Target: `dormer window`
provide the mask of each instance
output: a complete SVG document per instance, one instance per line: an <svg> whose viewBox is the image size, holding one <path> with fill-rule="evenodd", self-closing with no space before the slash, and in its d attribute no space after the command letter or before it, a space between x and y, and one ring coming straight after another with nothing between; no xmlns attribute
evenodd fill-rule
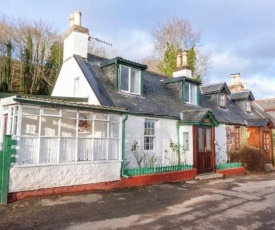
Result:
<svg viewBox="0 0 275 230"><path fill-rule="evenodd" d="M219 96L219 106L220 108L224 108L224 110L227 106L227 97L226 93L221 93Z"/></svg>
<svg viewBox="0 0 275 230"><path fill-rule="evenodd" d="M252 109L251 106L251 102L252 101L248 100L246 102L246 111L247 113L251 113Z"/></svg>
<svg viewBox="0 0 275 230"><path fill-rule="evenodd" d="M141 93L141 70L130 67L124 65L120 65L119 69L119 73L120 91L123 92L140 95Z"/></svg>
<svg viewBox="0 0 275 230"><path fill-rule="evenodd" d="M197 104L197 85L186 82L184 84L184 97L185 97L184 99L186 103L195 104Z"/></svg>

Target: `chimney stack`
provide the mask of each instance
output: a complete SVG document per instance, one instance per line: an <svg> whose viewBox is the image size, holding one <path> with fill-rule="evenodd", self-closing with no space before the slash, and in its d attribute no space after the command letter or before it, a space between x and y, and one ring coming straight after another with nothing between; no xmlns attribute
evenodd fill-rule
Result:
<svg viewBox="0 0 275 230"><path fill-rule="evenodd" d="M242 91L247 90L247 86L246 83L241 82L240 77L240 73L234 73L236 74L231 74L230 79L230 85L229 87L231 92L238 92Z"/></svg>
<svg viewBox="0 0 275 230"><path fill-rule="evenodd" d="M176 61L176 69L173 73L173 77L185 77L192 78L192 72L188 64L188 60L187 51L183 51L182 53L177 54Z"/></svg>
<svg viewBox="0 0 275 230"><path fill-rule="evenodd" d="M65 36L64 43L63 57L63 61L67 61L66 60L74 55L79 55L84 58L87 58L88 48L88 43L89 31L88 29L81 26L81 17L82 15L80 11L75 11L74 13L70 15L69 19L70 25L70 27Z"/></svg>

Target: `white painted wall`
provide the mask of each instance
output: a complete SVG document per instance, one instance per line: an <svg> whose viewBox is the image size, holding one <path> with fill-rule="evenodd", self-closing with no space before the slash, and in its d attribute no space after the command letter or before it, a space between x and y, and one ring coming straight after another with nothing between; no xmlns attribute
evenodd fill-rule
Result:
<svg viewBox="0 0 275 230"><path fill-rule="evenodd" d="M217 127L215 127L215 146L216 154L216 163L222 163L227 161L226 141L226 125L222 124L221 124Z"/></svg>
<svg viewBox="0 0 275 230"><path fill-rule="evenodd" d="M89 99L89 104L99 105L100 104L95 94L89 84L87 80L79 66L74 57L73 57L64 62L63 64L60 73L58 77L51 96L77 97L88 97ZM76 77L77 78L79 78L79 89L77 93L73 93L75 92L74 87Z"/></svg>
<svg viewBox="0 0 275 230"><path fill-rule="evenodd" d="M179 129L179 137L181 147L183 144L183 132L188 132L189 140L189 150L185 150L184 156L183 154L180 155L185 158L186 164L194 165L193 164L193 126L180 126ZM182 148L181 151L182 153Z"/></svg>
<svg viewBox="0 0 275 230"><path fill-rule="evenodd" d="M166 119L160 118L155 118L145 117L139 116L129 115L128 119L126 122L126 133L125 148L126 146L125 154L125 158L131 163L127 166L130 168L133 168L138 166L136 162L135 158L131 150L133 144L135 140L139 143L139 153L145 153L151 156L154 155L158 158L156 165L170 165L174 162L177 163L177 156L175 152L174 154L169 146L171 139L177 145L177 131L176 126L177 120ZM156 120L155 121L156 126L155 131L156 135L155 144L155 149L152 151L143 151L144 133L144 123L146 119ZM192 159L193 163L192 152L190 151L188 158Z"/></svg>
<svg viewBox="0 0 275 230"><path fill-rule="evenodd" d="M121 161L116 162L81 163L67 164L52 165L26 166L18 166L14 165L10 170L9 192L16 192L23 191L36 190L44 188L52 188L56 187L77 185L95 183L114 181L120 180Z"/></svg>
<svg viewBox="0 0 275 230"><path fill-rule="evenodd" d="M64 40L64 43L63 60L67 61L66 60L71 57L75 54L79 55L84 58L87 58L88 48L88 34L75 31L72 31L68 37Z"/></svg>

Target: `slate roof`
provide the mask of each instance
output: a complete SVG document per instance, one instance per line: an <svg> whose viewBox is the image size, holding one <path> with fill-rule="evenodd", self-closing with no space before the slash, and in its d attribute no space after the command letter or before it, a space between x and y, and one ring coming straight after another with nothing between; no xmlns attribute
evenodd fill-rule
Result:
<svg viewBox="0 0 275 230"><path fill-rule="evenodd" d="M250 90L246 90L248 91L234 92L233 94L232 92L230 96L233 101L238 101L251 99L249 100L255 100L254 96Z"/></svg>
<svg viewBox="0 0 275 230"><path fill-rule="evenodd" d="M180 119L180 112L184 110L189 110L201 108L201 107L194 105L182 103L181 99L161 81L168 78L145 70L143 76L144 78L143 82L144 86L143 91L144 96L121 93L116 91L108 78L100 67L99 64L107 59L94 56L95 55L89 55L88 60L83 60L80 56L74 55L79 65L93 89L95 89L96 94L101 104L105 106L119 107L128 109L129 113L159 116L166 116ZM90 83L97 83L93 85Z"/></svg>
<svg viewBox="0 0 275 230"><path fill-rule="evenodd" d="M267 99L257 100L255 101L264 111L268 112L269 111L275 111L275 98L271 98Z"/></svg>
<svg viewBox="0 0 275 230"><path fill-rule="evenodd" d="M247 125L247 126L252 127L250 126L257 127L264 127L268 125L269 122L274 128L274 125L272 121L270 119L266 118L260 118L258 119L248 119L245 121Z"/></svg>
<svg viewBox="0 0 275 230"><path fill-rule="evenodd" d="M206 108L207 109L201 109L197 110L199 109L193 110L186 110L181 112L181 121L188 123L191 122L201 122L201 121L210 110Z"/></svg>
<svg viewBox="0 0 275 230"><path fill-rule="evenodd" d="M202 93L208 95L206 94L211 94L220 93L225 87L225 89L227 92L227 94L230 94L230 91L226 83L224 82L220 83L219 83L203 86L201 86L201 89Z"/></svg>
<svg viewBox="0 0 275 230"><path fill-rule="evenodd" d="M144 71L143 76L143 96L117 92L111 81L100 66L102 62L106 64L106 59L89 54L87 60L76 55L74 56L79 65L98 98L100 102L103 106L128 109L126 110L132 114L136 114L171 117L176 119L180 119L180 114L183 113L183 121L188 122L195 122L200 121L203 116L210 110L219 123L235 125L247 125L246 120L253 119L258 119L262 117L255 113L249 114L241 110L234 101L228 100L227 109L223 109L219 108L217 94L214 94L224 89L230 93L226 83L220 83L201 87L200 100L200 106L184 103L182 101L176 93L164 83L169 79L168 77L147 71Z"/></svg>

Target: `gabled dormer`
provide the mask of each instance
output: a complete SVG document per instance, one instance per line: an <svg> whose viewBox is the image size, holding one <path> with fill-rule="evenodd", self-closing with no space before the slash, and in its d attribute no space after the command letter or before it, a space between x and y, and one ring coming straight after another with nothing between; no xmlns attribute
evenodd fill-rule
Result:
<svg viewBox="0 0 275 230"><path fill-rule="evenodd" d="M102 62L98 65L100 66L111 81L113 85L116 89L119 92L127 94L142 95L143 95L143 71L147 69L147 66L121 58L122 57L117 57L112 59L110 59Z"/></svg>
<svg viewBox="0 0 275 230"><path fill-rule="evenodd" d="M251 104L255 99L251 91L249 90L245 90L247 91L236 92L231 94L231 100L235 102L241 109L247 113L252 113L252 104Z"/></svg>
<svg viewBox="0 0 275 230"><path fill-rule="evenodd" d="M228 99L229 94L230 96L230 91L226 83L224 82L225 83L210 84L212 85L202 86L201 89L203 94L211 96L212 95L216 95L217 97L217 104L219 108L223 109L227 109Z"/></svg>
<svg viewBox="0 0 275 230"><path fill-rule="evenodd" d="M181 99L183 103L191 104L195 105L199 105L199 86L201 83L201 82L194 79L189 78L185 77L174 77L172 78L168 78L163 80L163 81L167 86L169 88L178 94L179 98Z"/></svg>

